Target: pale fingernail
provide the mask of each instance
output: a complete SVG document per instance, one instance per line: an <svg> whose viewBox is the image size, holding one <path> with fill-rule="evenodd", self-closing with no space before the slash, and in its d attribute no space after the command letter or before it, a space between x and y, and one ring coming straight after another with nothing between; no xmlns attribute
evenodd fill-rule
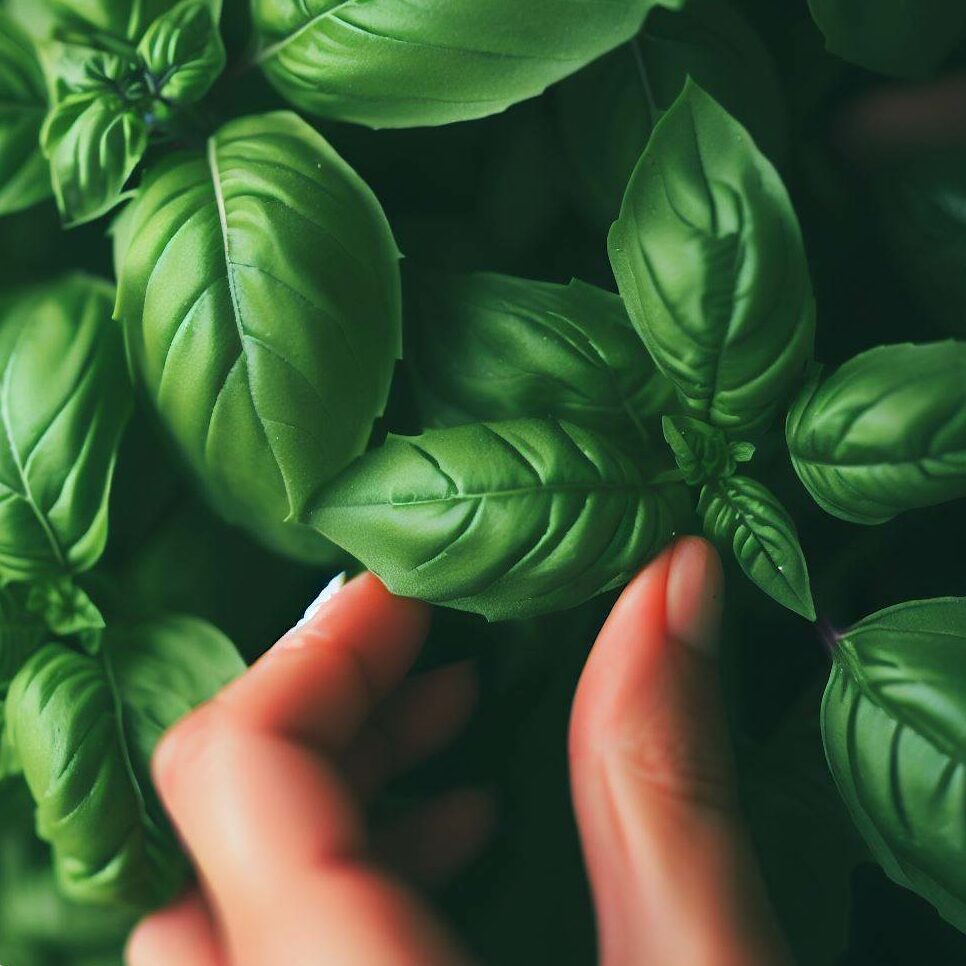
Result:
<svg viewBox="0 0 966 966"><path fill-rule="evenodd" d="M680 541L673 549L667 581L666 598L666 620L669 635L708 655L716 655L718 646L723 597L723 579L720 561L712 546L700 538L690 537Z"/></svg>
<svg viewBox="0 0 966 966"><path fill-rule="evenodd" d="M347 583L347 573L343 571L332 578L306 610L303 616L295 626L295 630L301 628L307 624L318 614L322 607L338 593Z"/></svg>

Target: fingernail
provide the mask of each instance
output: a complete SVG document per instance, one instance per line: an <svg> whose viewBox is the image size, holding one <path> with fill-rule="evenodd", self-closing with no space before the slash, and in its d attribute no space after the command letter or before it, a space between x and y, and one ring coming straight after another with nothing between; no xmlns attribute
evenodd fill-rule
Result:
<svg viewBox="0 0 966 966"><path fill-rule="evenodd" d="M666 619L668 631L671 636L710 656L716 655L718 648L723 592L723 582L720 560L711 545L699 538L684 538L673 548L666 588Z"/></svg>
<svg viewBox="0 0 966 966"><path fill-rule="evenodd" d="M343 571L332 578L306 610L303 616L295 626L295 629L299 629L311 621L318 613L326 602L332 599L345 585L347 581L347 573Z"/></svg>

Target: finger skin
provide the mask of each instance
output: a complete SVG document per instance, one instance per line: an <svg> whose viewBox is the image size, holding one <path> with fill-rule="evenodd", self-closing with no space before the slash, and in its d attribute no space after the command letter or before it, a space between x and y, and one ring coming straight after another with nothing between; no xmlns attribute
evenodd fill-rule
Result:
<svg viewBox="0 0 966 966"><path fill-rule="evenodd" d="M399 683L415 659L429 622L425 606L391 596L373 576L355 579L327 603L307 626L291 633L238 682L179 724L162 740L153 762L154 779L162 800L205 882L231 966L314 966L319 963L455 963L457 954L429 915L412 896L365 865L363 822L356 802L334 760L323 755L346 747L379 701Z"/></svg>
<svg viewBox="0 0 966 966"><path fill-rule="evenodd" d="M128 966L228 966L223 957L215 925L202 896L196 889L192 891L168 907L144 919L132 933L127 945L125 959Z"/></svg>
<svg viewBox="0 0 966 966"><path fill-rule="evenodd" d="M692 963L710 966L789 963L765 895L754 852L737 808L732 765L714 655L722 582L720 562L710 544L689 537L663 553L628 586L599 635L579 684L571 719L570 750L573 796L597 910L602 963L609 965Z"/></svg>

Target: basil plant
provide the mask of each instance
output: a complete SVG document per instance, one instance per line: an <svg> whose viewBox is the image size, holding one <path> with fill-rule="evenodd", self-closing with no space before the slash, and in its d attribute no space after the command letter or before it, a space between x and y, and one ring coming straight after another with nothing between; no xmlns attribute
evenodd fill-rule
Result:
<svg viewBox="0 0 966 966"><path fill-rule="evenodd" d="M164 730L231 681L298 617L297 600L339 570L371 569L392 592L443 606L452 637L484 643L503 697L552 673L562 624L592 629L603 605L680 534L704 533L732 572L727 624L752 642L728 672L765 664L728 692L757 702L783 667L766 718L831 665L824 700L811 705L829 768L819 782L828 812L850 817L860 848L836 850L846 895L858 852L966 933L966 600L907 544L966 498L966 360L960 256L966 249L959 142L922 157L905 149L862 178L837 153L836 133L885 77L928 78L964 62L966 19L961 1L812 0L793 13L751 0L343 0L1 0L0 10L0 588L0 959L18 966L111 957L136 916L171 901L191 873L150 781L150 756ZM775 900L804 962L831 962L843 938L822 944ZM32 902L64 923L58 935L38 928ZM843 903L828 913L848 933L850 911ZM522 641L541 645L526 659L506 653ZM784 781L772 763L755 781ZM23 843L30 824L44 845Z"/></svg>

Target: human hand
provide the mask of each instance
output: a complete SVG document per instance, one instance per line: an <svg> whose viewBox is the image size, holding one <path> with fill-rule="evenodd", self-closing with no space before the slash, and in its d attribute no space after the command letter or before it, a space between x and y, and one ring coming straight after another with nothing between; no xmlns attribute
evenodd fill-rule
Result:
<svg viewBox="0 0 966 966"><path fill-rule="evenodd" d="M204 890L145 920L130 940L130 966L265 966L463 963L464 956L414 895L376 869L368 855L352 777L370 739L365 722L400 682L417 654L429 620L424 605L394 598L370 575L349 583L308 626L289 634L239 682L173 729L155 755L156 783L204 881ZM789 961L765 896L753 850L738 813L714 658L722 583L719 559L705 541L685 538L658 558L628 586L600 634L578 687L571 724L570 746L575 805L597 909L602 963L612 966L649 963L658 966L771 966ZM396 744L402 761L432 750L432 735L450 734L467 700L443 701L444 714L430 711L453 682L437 676L403 716L416 740ZM459 808L423 844L453 864L467 850L453 841L479 843L486 812L478 802L460 815Z"/></svg>

